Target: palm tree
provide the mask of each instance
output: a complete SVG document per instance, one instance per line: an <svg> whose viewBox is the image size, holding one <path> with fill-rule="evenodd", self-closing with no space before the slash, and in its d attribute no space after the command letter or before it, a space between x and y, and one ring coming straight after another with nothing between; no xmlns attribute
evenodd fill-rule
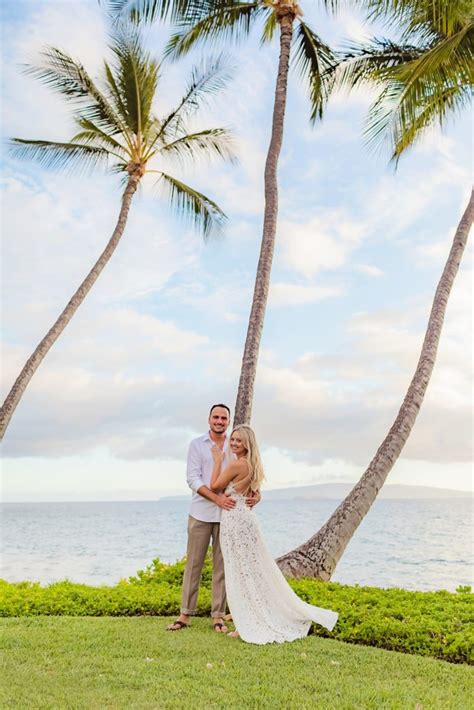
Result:
<svg viewBox="0 0 474 710"><path fill-rule="evenodd" d="M391 18L405 27L400 44L384 40L375 40L367 46L355 47L343 57L339 80L340 85L351 88L365 81L382 89L369 113L366 133L369 141L377 144L388 137L391 143L393 160L397 162L403 153L435 122L442 126L454 113L468 104L473 84L474 27L471 4L461 0L386 0L382 3L369 0L368 5L371 12L383 5L385 11L395 10ZM437 287L422 348L415 372L396 419L362 477L320 530L306 542L278 559L279 566L287 576L310 576L329 580L348 543L374 501L409 437L420 409L433 369L449 296L462 257L474 216L474 195L472 191L469 202L456 231L447 261Z"/></svg>
<svg viewBox="0 0 474 710"><path fill-rule="evenodd" d="M0 411L0 439L4 435L11 418L30 380L51 347L61 334L105 267L115 250L124 231L131 201L145 173L154 173L172 208L185 217L207 237L222 228L226 218L215 202L165 171L167 158L183 161L214 156L224 159L233 159L231 136L225 128L214 128L191 132L186 129L186 119L198 110L206 96L217 92L228 83L228 73L219 57L193 70L185 93L175 109L162 119L153 116L152 105L157 94L160 64L146 52L137 31L123 28L116 31L111 41L112 63L104 63L101 87L93 81L81 64L59 49L49 48L42 53L42 65L28 68L28 73L59 93L74 106L74 120L79 130L68 143L15 138L11 140L11 151L15 157L36 160L46 168L90 168L106 163L111 172L123 174L124 189L117 224L105 248L58 318L29 358L15 381ZM157 169L149 167L158 162Z"/></svg>
<svg viewBox="0 0 474 710"><path fill-rule="evenodd" d="M263 25L261 43L271 42L278 28L280 48L272 122L271 137L266 160L264 178L264 210L263 233L235 408L234 425L250 422L258 356L268 296L278 214L278 192L277 167L282 144L287 92L287 81L292 48L295 65L308 86L311 109L310 118L312 122L321 117L329 94L332 78L333 52L301 18L302 13L297 0L256 0L252 2L235 0L108 0L111 10L115 15L127 14L137 21L171 20L176 30L169 41L167 55L178 57L186 53L198 43L206 41L211 43L224 39L238 39L249 34L255 24L259 22Z"/></svg>

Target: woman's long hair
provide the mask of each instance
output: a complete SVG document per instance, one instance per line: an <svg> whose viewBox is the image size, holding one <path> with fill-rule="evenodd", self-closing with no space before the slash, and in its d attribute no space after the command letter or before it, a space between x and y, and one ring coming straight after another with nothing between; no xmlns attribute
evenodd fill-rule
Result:
<svg viewBox="0 0 474 710"><path fill-rule="evenodd" d="M247 425L243 424L238 426L232 431L231 436L236 432L241 436L242 444L246 450L245 458L248 462L250 479L249 484L249 488L255 492L259 491L261 484L265 477L259 450L254 431Z"/></svg>

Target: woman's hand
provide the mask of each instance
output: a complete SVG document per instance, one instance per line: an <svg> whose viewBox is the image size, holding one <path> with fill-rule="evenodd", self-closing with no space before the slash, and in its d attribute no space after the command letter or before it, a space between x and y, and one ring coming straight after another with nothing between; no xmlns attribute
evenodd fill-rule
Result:
<svg viewBox="0 0 474 710"><path fill-rule="evenodd" d="M216 445L215 445L211 448L211 452L215 463L222 463L224 457L224 453L222 449Z"/></svg>

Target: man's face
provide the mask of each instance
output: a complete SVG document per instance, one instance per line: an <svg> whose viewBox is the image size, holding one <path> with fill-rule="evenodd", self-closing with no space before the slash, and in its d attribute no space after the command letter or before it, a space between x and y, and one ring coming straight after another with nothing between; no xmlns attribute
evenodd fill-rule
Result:
<svg viewBox="0 0 474 710"><path fill-rule="evenodd" d="M215 407L212 411L209 418L209 422L210 430L216 434L223 434L227 429L229 425L230 419L229 413L226 408L220 407Z"/></svg>

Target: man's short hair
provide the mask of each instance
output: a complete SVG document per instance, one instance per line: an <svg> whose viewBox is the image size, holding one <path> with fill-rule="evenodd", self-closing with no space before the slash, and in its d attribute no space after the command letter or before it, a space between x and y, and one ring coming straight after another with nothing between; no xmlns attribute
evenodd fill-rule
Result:
<svg viewBox="0 0 474 710"><path fill-rule="evenodd" d="M213 405L212 406L209 413L209 417L211 416L214 409L218 407L220 407L224 408L228 411L229 415L229 419L231 414L229 407L226 404L220 403Z"/></svg>

